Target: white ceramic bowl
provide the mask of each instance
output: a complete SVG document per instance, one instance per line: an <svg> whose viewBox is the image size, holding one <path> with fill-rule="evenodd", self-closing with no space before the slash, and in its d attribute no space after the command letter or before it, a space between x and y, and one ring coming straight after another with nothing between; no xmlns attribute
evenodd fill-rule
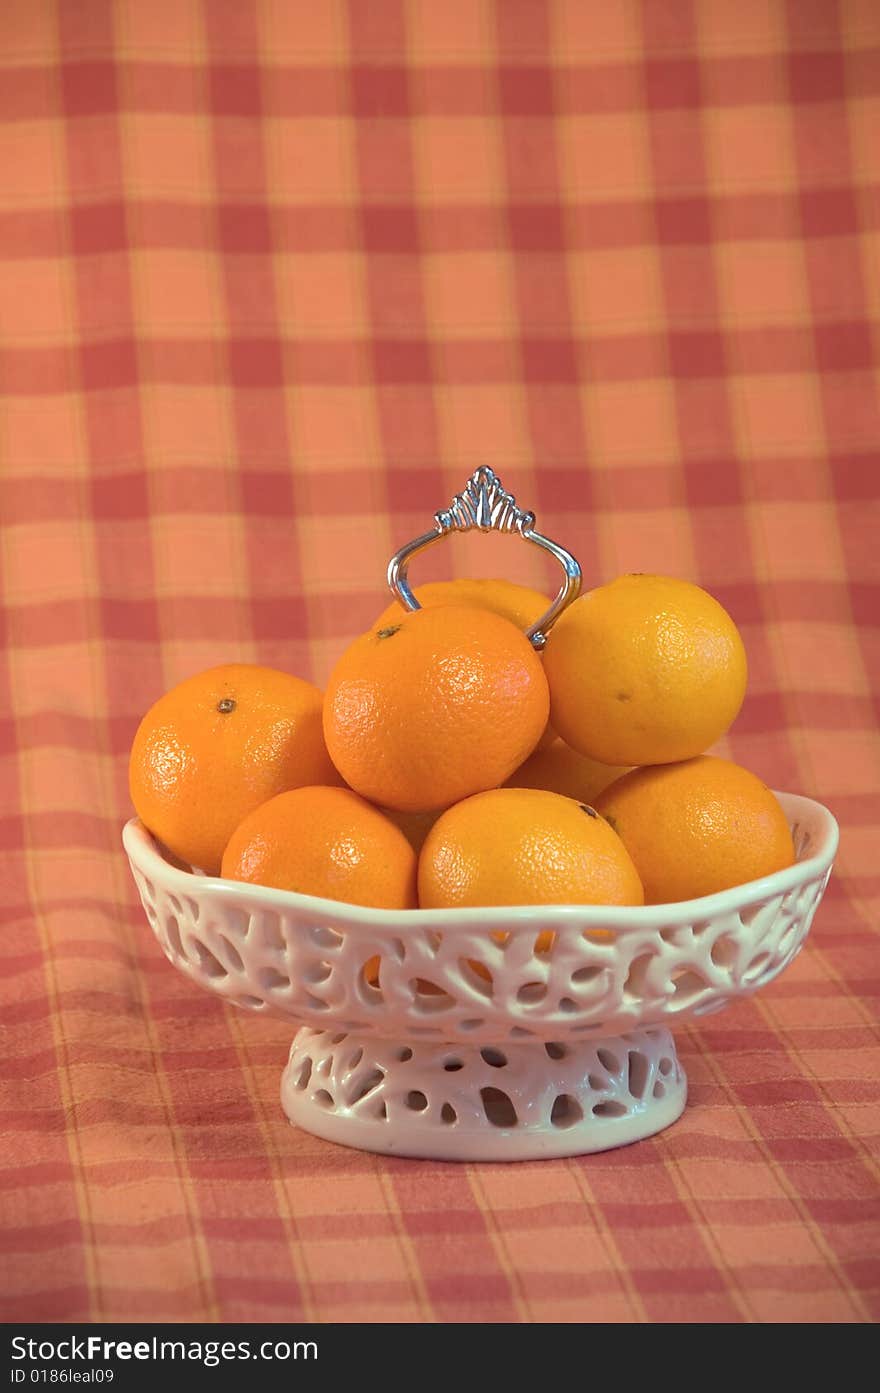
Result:
<svg viewBox="0 0 880 1393"><path fill-rule="evenodd" d="M561 906L438 911L380 911L204 876L173 868L139 821L128 822L122 837L149 922L169 960L196 982L244 1009L287 1017L301 1024L282 1081L282 1103L291 1120L328 1139L370 1150L459 1159L513 1159L601 1150L653 1134L681 1115L687 1090L669 1026L712 1013L770 981L797 955L827 882L838 842L837 822L823 805L795 795L778 794L793 831L798 860L791 868L735 889L684 903L637 908ZM555 936L549 950L540 951L537 939L549 931Z"/></svg>

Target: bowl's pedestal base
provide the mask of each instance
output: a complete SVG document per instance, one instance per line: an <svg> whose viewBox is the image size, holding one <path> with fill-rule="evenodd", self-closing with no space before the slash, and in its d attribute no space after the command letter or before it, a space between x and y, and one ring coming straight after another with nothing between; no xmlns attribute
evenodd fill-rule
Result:
<svg viewBox="0 0 880 1393"><path fill-rule="evenodd" d="M522 1160L597 1152L650 1137L676 1121L686 1101L686 1082L670 1031L653 1026L624 1035L574 1043L530 1042L499 1047L396 1041L304 1028L296 1034L282 1079L281 1102L290 1122L331 1142L380 1153L449 1160Z"/></svg>

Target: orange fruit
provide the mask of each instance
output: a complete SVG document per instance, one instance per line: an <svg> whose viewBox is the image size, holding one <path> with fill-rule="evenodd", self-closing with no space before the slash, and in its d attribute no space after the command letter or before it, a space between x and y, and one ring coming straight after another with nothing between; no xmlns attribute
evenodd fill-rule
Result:
<svg viewBox="0 0 880 1393"><path fill-rule="evenodd" d="M549 609L551 601L546 595L533 589L505 579L459 578L453 580L428 582L414 588L413 592L421 607L427 609L451 605L459 605L489 611L507 619L524 633ZM403 614L410 613L395 599L382 613L371 627L375 630L393 624ZM557 736L549 723L538 744L539 749L548 746Z"/></svg>
<svg viewBox="0 0 880 1393"><path fill-rule="evenodd" d="M701 754L732 725L745 695L747 664L741 636L729 615L710 594L688 581L652 575L625 575L582 596L562 614L548 637L543 659L551 693L551 720L559 735L576 750L608 765L634 765L676 762Z"/></svg>
<svg viewBox="0 0 880 1393"><path fill-rule="evenodd" d="M672 903L711 894L768 875L793 864L795 856L791 833L784 813L774 794L752 773L729 760L703 755L685 762L633 770L606 789L597 799L597 808L616 830L630 854L644 883L646 903Z"/></svg>
<svg viewBox="0 0 880 1393"><path fill-rule="evenodd" d="M438 811L399 812L392 809L380 809L387 818L404 833L416 853L420 852L429 831L437 819Z"/></svg>
<svg viewBox="0 0 880 1393"><path fill-rule="evenodd" d="M324 703L324 731L328 749L337 769L352 788L378 805L400 811L424 811L446 807L474 793L500 785L521 764L540 739L547 722L549 695L541 661L525 637L507 620L489 612L454 605L405 614L390 625L363 635L344 653L330 676Z"/></svg>
<svg viewBox="0 0 880 1393"><path fill-rule="evenodd" d="M324 745L321 721L323 699L318 688L300 678L259 665L233 664L215 667L186 679L161 697L144 716L136 733L130 754L129 781L131 800L142 822L176 857L213 875L219 872L224 847L235 828L249 812L279 792L305 784L340 782Z"/></svg>
<svg viewBox="0 0 880 1393"><path fill-rule="evenodd" d="M546 748L539 747L507 781L505 786L516 788L533 788L557 793L589 805L603 789L627 771L627 767L605 765L577 752L558 738Z"/></svg>
<svg viewBox="0 0 880 1393"><path fill-rule="evenodd" d="M233 832L222 859L222 875L226 878L374 908L404 909L416 907L416 855L403 833L378 811L352 791L336 787L303 787L279 794L250 813Z"/></svg>
<svg viewBox="0 0 880 1393"><path fill-rule="evenodd" d="M415 598L423 608L427 609L451 605L482 609L500 615L524 632L550 608L550 599L538 591L504 579L459 578L455 580L428 582L413 588ZM385 609L372 627L378 629L398 621L402 615L409 612L395 599Z"/></svg>
<svg viewBox="0 0 880 1393"><path fill-rule="evenodd" d="M446 908L542 904L602 904L635 905L643 903L642 885L628 852L609 824L590 807L563 796L539 790L505 788L482 793L462 801L442 814L428 835L419 860L419 902L422 908Z"/></svg>

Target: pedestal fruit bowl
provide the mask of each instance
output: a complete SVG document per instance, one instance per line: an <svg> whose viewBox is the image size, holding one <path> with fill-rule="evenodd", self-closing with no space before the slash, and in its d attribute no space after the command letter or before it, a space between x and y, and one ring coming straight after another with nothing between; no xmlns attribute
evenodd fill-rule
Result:
<svg viewBox="0 0 880 1393"><path fill-rule="evenodd" d="M772 981L791 961L803 944L829 875L837 841L836 823L820 803L780 793L794 836L798 859L793 867L747 886L678 905L630 908L560 906L446 911L376 911L188 873L171 866L140 822L128 822L123 841L149 922L170 962L194 981L241 1008L299 1022L282 1081L282 1105L292 1122L326 1139L374 1151L435 1158L511 1160L599 1151L652 1135L680 1117L687 1088L671 1031L687 1020L704 1017ZM540 951L537 940L548 931L555 935L549 948Z"/></svg>
<svg viewBox="0 0 880 1393"><path fill-rule="evenodd" d="M796 862L766 878L688 902L640 907L562 905L442 910L376 910L203 875L175 866L139 820L127 823L122 838L149 923L169 961L193 981L247 1011L282 1017L298 1025L280 1087L283 1108L292 1123L331 1141L380 1153L463 1160L519 1160L600 1151L649 1137L677 1120L686 1104L686 1084L672 1030L755 992L782 972L802 946L828 879L837 845L837 824L821 803L782 792L778 796L793 833ZM564 581L549 611L527 633L539 650L551 625L580 589L580 569L569 553L534 530L534 515L521 511L489 470L479 470L449 510L435 515L435 528L400 550L389 565L390 587L407 609L418 607L405 576L410 558L455 530L513 531L551 554L563 567Z"/></svg>

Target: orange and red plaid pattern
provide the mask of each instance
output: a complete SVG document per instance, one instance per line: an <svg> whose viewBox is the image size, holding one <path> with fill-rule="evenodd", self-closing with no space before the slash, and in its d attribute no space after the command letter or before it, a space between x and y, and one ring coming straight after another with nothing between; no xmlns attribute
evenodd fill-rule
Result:
<svg viewBox="0 0 880 1393"><path fill-rule="evenodd" d="M880 1313L878 858L880 607L880 9L875 0L260 0L28 0L0 14L0 485L3 654L0 660L0 1049L0 1305L5 1320L870 1321ZM258 660L322 679L339 648L381 609L388 553L425 527L478 463L488 463L599 581L629 568L677 573L708 585L740 621L751 659L751 696L725 749L779 787L820 796L842 820L841 858L806 950L779 983L681 1038L692 1098L682 1122L655 1139L606 1155L505 1167L391 1161L333 1147L287 1127L276 1096L288 1029L222 1008L166 965L139 909L120 846L128 746L141 712L176 679L220 660ZM436 549L435 575L467 569L549 581L525 548L469 537Z"/></svg>

